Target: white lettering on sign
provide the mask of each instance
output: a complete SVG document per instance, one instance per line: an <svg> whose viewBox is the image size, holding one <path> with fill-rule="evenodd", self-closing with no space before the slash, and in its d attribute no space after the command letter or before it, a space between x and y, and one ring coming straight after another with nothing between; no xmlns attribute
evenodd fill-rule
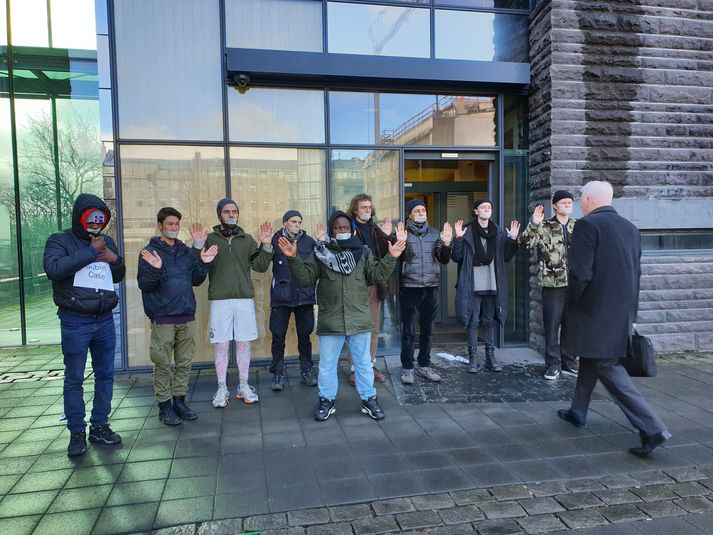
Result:
<svg viewBox="0 0 713 535"><path fill-rule="evenodd" d="M108 263L104 262L97 262L87 265L76 273L74 279L74 286L99 290L114 290L112 274Z"/></svg>

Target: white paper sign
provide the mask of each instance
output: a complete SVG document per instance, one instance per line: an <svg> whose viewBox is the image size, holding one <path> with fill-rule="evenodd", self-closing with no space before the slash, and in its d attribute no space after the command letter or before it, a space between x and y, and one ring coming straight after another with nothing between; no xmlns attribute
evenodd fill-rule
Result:
<svg viewBox="0 0 713 535"><path fill-rule="evenodd" d="M95 262L86 266L76 273L74 279L74 286L77 287L89 288L97 290L114 290L112 274L108 263L104 262Z"/></svg>

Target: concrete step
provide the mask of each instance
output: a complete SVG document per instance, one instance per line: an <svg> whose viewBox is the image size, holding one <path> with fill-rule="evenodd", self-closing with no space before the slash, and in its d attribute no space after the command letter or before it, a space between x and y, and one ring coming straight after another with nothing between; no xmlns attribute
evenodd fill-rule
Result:
<svg viewBox="0 0 713 535"><path fill-rule="evenodd" d="M671 322L704 322L709 321L713 322L713 308L695 308L691 309L657 310L639 310L637 324L649 324Z"/></svg>
<svg viewBox="0 0 713 535"><path fill-rule="evenodd" d="M639 308L639 312L653 310L669 310L692 309L710 308L713 309L713 299L687 300L680 300L670 301L666 300L654 301L644 301L640 299Z"/></svg>
<svg viewBox="0 0 713 535"><path fill-rule="evenodd" d="M713 299L713 288L693 289L695 288L669 289L642 289L639 297L640 303L662 301L677 301L700 300L709 300Z"/></svg>
<svg viewBox="0 0 713 535"><path fill-rule="evenodd" d="M678 275L701 274L708 274L713 276L713 262L693 262L687 263L660 263L642 264L642 276L659 275Z"/></svg>
<svg viewBox="0 0 713 535"><path fill-rule="evenodd" d="M713 333L681 333L659 334L648 334L652 341L656 353L660 354L693 351L709 351L713 345ZM640 329L640 333L645 334Z"/></svg>
<svg viewBox="0 0 713 535"><path fill-rule="evenodd" d="M706 263L710 264L713 263L713 254L704 254L688 255L684 254L678 255L668 255L648 254L644 253L641 258L642 265L657 264L663 264L667 263L671 264L692 263Z"/></svg>
<svg viewBox="0 0 713 535"><path fill-rule="evenodd" d="M674 275L649 275L641 278L640 288L644 290L657 289L713 289L713 273L706 273L704 274Z"/></svg>
<svg viewBox="0 0 713 535"><path fill-rule="evenodd" d="M713 321L690 321L686 322L647 323L637 322L637 328L641 334L660 334L683 333L705 333L713 335Z"/></svg>

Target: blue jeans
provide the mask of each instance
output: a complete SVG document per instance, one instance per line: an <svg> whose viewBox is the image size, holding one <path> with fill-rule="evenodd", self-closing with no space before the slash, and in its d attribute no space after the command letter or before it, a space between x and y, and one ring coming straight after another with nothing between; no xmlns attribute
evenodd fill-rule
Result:
<svg viewBox="0 0 713 535"><path fill-rule="evenodd" d="M361 399L365 400L376 395L376 390L373 385L374 379L370 350L371 332L365 332L352 335L319 335L320 356L318 381L320 397L332 400L336 398L338 387L337 367L340 354L345 342L348 346L355 372L356 388Z"/></svg>
<svg viewBox="0 0 713 535"><path fill-rule="evenodd" d="M114 367L114 357L116 341L113 316L110 314L107 319L85 323L75 323L61 320L61 345L64 358L65 371L64 386L64 410L67 421L67 428L71 431L80 431L86 429L85 416L85 405L83 397L83 385L88 349L91 353L91 361L95 380L93 406L90 421L93 426L102 425L108 423L113 393Z"/></svg>

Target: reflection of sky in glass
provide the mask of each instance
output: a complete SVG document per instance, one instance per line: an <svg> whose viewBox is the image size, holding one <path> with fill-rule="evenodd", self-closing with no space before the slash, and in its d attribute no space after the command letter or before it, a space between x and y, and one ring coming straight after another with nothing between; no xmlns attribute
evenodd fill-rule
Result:
<svg viewBox="0 0 713 535"><path fill-rule="evenodd" d="M13 0L10 2L13 45L20 46L29 46L48 47L47 10L47 4L46 0Z"/></svg>
<svg viewBox="0 0 713 535"><path fill-rule="evenodd" d="M7 25L6 2L0 2L0 45L7 45Z"/></svg>
<svg viewBox="0 0 713 535"><path fill-rule="evenodd" d="M324 93L320 90L300 90L253 88L242 94L233 89L229 89L230 137L232 141L259 141L323 143L325 139L324 130Z"/></svg>
<svg viewBox="0 0 713 535"><path fill-rule="evenodd" d="M328 7L328 52L373 55L412 57L430 57L429 37L430 33L429 10L407 7L379 6L329 2Z"/></svg>
<svg viewBox="0 0 713 535"><path fill-rule="evenodd" d="M51 0L51 11L52 43L55 48L87 49L92 50L96 49L96 28L94 4L94 0Z"/></svg>
<svg viewBox="0 0 713 535"><path fill-rule="evenodd" d="M0 182L8 182L12 181L12 164L11 147L10 116L10 100L6 98L0 98Z"/></svg>
<svg viewBox="0 0 713 535"><path fill-rule="evenodd" d="M495 14L489 13L465 12L457 11L437 10L435 17L435 54L437 58L490 61L494 59L495 52L493 40L494 32Z"/></svg>

